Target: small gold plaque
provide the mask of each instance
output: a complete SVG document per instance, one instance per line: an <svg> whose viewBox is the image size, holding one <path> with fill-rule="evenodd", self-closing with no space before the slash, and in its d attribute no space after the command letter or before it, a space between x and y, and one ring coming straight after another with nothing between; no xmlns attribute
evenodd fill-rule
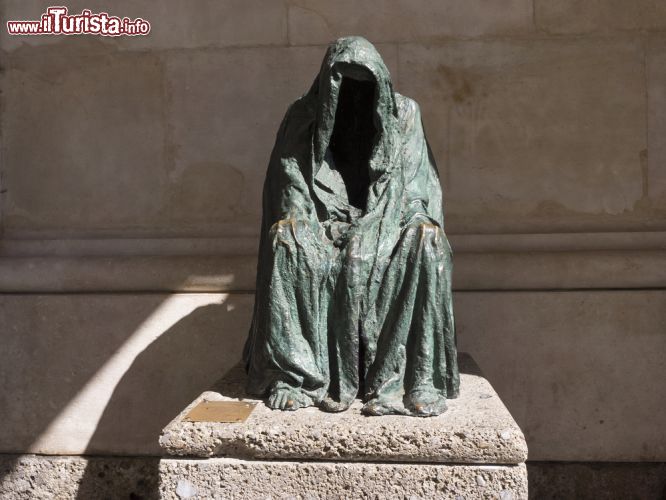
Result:
<svg viewBox="0 0 666 500"><path fill-rule="evenodd" d="M256 403L251 403L239 401L203 401L193 408L184 418L184 420L194 422L206 422L237 423L244 422L251 413L256 405Z"/></svg>

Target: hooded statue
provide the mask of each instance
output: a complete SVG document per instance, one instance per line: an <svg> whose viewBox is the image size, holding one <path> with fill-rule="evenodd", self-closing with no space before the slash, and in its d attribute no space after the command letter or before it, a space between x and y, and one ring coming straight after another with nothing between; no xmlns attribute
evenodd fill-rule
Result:
<svg viewBox="0 0 666 500"><path fill-rule="evenodd" d="M269 408L290 410L315 405L326 411L344 411L357 396L363 398L365 415L401 414L423 416L440 415L446 408L446 399L457 397L459 384L451 290L451 251L444 232L442 197L437 170L424 134L418 104L393 90L388 69L373 45L361 37L340 38L329 47L319 73L308 93L291 105L280 126L268 168L263 194L263 215L253 320L243 356L248 373L248 392L265 398Z"/></svg>

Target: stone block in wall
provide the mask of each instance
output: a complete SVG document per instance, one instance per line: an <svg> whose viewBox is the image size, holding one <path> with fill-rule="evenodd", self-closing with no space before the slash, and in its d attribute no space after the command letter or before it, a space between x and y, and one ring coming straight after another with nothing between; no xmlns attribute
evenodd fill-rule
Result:
<svg viewBox="0 0 666 500"><path fill-rule="evenodd" d="M655 36L649 39L647 55L648 86L647 90L648 102L648 144L646 189L649 195L647 201L654 209L659 211L660 217L666 221L666 36Z"/></svg>
<svg viewBox="0 0 666 500"><path fill-rule="evenodd" d="M532 462L528 464L529 484L529 498L535 500L558 500L565 499L588 500L613 500L633 498L643 500L663 500L666 489L666 463L614 463L610 462L602 463Z"/></svg>
<svg viewBox="0 0 666 500"><path fill-rule="evenodd" d="M666 443L662 425L666 398L663 382L666 378L666 290L615 291L491 292L458 293L455 299L459 344L463 350L472 353L526 435L531 460L580 461L663 461L666 457Z"/></svg>
<svg viewBox="0 0 666 500"><path fill-rule="evenodd" d="M559 34L606 33L616 31L662 29L666 28L666 4L658 0L633 0L629 2L621 0L599 0L595 1L581 0L535 0L534 8L536 28L548 33Z"/></svg>
<svg viewBox="0 0 666 500"><path fill-rule="evenodd" d="M645 81L642 45L638 42L622 40L553 40L522 41L465 41L431 45L413 44L400 45L398 90L419 101L428 137L438 162L445 193L448 231L454 233L550 232L565 230L636 230L641 227L664 228L666 221L644 206L644 160L647 147Z"/></svg>
<svg viewBox="0 0 666 500"><path fill-rule="evenodd" d="M437 40L454 37L475 37L489 35L505 35L532 31L532 5L530 0L505 0L490 2L475 0L462 2L448 0L435 2L426 0L375 0L364 2L348 0L330 2L323 0L297 0L289 3L289 38L291 44L326 44L340 36L361 35L373 42L386 42L424 40Z"/></svg>
<svg viewBox="0 0 666 500"><path fill-rule="evenodd" d="M53 231L62 236L92 229L104 231L155 226L163 215L165 202L164 195L166 184L164 142L166 130L163 67L158 57L149 52L120 54L93 40L69 38L60 45L22 50L8 59L3 78L2 138L3 142L3 224L5 232L37 230Z"/></svg>

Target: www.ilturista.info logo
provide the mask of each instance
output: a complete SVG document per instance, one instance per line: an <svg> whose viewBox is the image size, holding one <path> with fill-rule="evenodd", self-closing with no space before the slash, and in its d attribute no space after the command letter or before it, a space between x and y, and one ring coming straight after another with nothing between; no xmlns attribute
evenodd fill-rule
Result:
<svg viewBox="0 0 666 500"><path fill-rule="evenodd" d="M122 18L110 15L106 12L94 13L86 8L79 14L69 15L67 7L61 6L53 6L47 8L46 12L42 15L40 20L11 20L6 22L9 35L73 35L88 34L106 36L129 36L146 35L152 30L149 22L141 18L131 19L127 17Z"/></svg>

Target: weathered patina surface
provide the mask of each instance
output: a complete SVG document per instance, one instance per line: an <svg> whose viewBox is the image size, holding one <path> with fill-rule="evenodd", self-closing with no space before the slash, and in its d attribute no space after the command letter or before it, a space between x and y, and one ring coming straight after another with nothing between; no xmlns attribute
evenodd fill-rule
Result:
<svg viewBox="0 0 666 500"><path fill-rule="evenodd" d="M367 415L402 414L429 416L444 412L447 398L457 397L459 383L451 293L451 251L444 232L442 195L436 166L425 137L417 103L393 91L389 72L374 46L361 37L346 37L330 45L318 75L308 93L291 105L280 127L268 168L263 197L263 213L254 316L245 351L249 392L265 397L270 408L293 409L316 405L327 411L345 411L359 394L365 402L363 410Z"/></svg>

